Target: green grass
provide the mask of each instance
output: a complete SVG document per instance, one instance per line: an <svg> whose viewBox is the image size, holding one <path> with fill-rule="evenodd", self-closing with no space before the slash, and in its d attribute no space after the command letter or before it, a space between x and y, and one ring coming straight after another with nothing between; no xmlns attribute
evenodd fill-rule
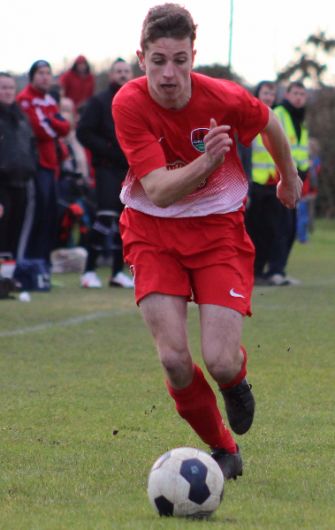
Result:
<svg viewBox="0 0 335 530"><path fill-rule="evenodd" d="M1 301L2 316L0 324L1 351L0 356L0 530L105 530L112 529L153 530L159 529L296 530L333 530L335 526L335 489L334 485L335 449L334 383L335 305L335 222L319 222L309 245L295 245L288 272L304 281L297 287L256 288L253 299L254 316L245 323L244 341L249 353L249 378L252 382L257 400L257 414L252 431L239 440L245 463L245 475L236 482L226 484L224 501L210 521L204 522L157 518L145 496L148 471L157 457L170 448L183 445L204 447L185 423L176 416L173 405L164 388L162 375L152 342L143 324L130 291L105 288L99 292L79 289L77 275L62 275L55 278L63 286L55 287L51 293L33 293L31 303ZM190 342L196 359L200 362L197 308L189 308Z"/></svg>

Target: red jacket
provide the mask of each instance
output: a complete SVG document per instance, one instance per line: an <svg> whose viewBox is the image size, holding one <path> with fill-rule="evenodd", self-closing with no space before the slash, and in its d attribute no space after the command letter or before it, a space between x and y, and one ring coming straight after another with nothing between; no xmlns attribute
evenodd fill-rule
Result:
<svg viewBox="0 0 335 530"><path fill-rule="evenodd" d="M87 101L93 95L95 86L95 78L91 73L86 58L83 56L79 56L74 63L71 69L68 70L60 76L59 81L64 90L64 95L72 99L75 104L76 108ZM76 64L80 62L86 62L87 66L87 73L82 75L76 72Z"/></svg>
<svg viewBox="0 0 335 530"><path fill-rule="evenodd" d="M57 150L57 139L67 135L70 129L70 125L60 114L56 102L52 96L36 89L29 83L17 96L17 100L23 111L27 114L33 129L37 141L37 145L39 156L39 163L42 167L50 169L57 170L59 166L59 162Z"/></svg>

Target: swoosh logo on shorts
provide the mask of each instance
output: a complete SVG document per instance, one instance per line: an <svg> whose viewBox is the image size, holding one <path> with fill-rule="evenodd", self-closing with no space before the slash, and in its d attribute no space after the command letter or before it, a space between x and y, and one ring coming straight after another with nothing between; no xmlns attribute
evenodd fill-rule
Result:
<svg viewBox="0 0 335 530"><path fill-rule="evenodd" d="M239 293L235 292L235 291L232 287L229 292L230 296L237 298L245 298L245 296Z"/></svg>

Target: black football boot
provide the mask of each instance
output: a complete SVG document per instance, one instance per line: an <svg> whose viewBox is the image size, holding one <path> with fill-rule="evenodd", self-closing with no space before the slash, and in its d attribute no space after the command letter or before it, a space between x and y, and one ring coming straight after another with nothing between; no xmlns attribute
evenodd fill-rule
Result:
<svg viewBox="0 0 335 530"><path fill-rule="evenodd" d="M246 379L243 379L240 383L229 389L220 389L224 399L227 414L230 426L235 433L241 435L246 433L250 428L253 422L255 407L255 400L251 391L252 386L248 383Z"/></svg>
<svg viewBox="0 0 335 530"><path fill-rule="evenodd" d="M216 448L211 451L211 455L213 459L217 462L224 476L225 480L233 479L236 480L237 476L242 476L243 472L243 464L241 456L239 449L236 453L229 453L224 449Z"/></svg>

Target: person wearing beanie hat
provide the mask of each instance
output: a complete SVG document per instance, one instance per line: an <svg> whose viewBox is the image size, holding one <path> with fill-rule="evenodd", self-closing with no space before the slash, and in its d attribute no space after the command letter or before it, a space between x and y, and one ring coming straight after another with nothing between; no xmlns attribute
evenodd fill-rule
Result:
<svg viewBox="0 0 335 530"><path fill-rule="evenodd" d="M37 60L31 66L28 74L30 82L17 96L17 100L30 121L36 140L38 152L38 168L35 180L35 209L31 216L32 227L25 258L43 259L49 264L51 250L54 245L57 228L57 213L56 180L60 168L59 151L60 139L68 134L71 125L61 116L56 102L49 92L53 82L51 67L47 60Z"/></svg>
<svg viewBox="0 0 335 530"><path fill-rule="evenodd" d="M47 61L43 60L38 60L34 62L31 67L28 74L29 79L30 83L33 79L35 72L40 68L46 67L50 69L51 72L51 67L49 63Z"/></svg>

